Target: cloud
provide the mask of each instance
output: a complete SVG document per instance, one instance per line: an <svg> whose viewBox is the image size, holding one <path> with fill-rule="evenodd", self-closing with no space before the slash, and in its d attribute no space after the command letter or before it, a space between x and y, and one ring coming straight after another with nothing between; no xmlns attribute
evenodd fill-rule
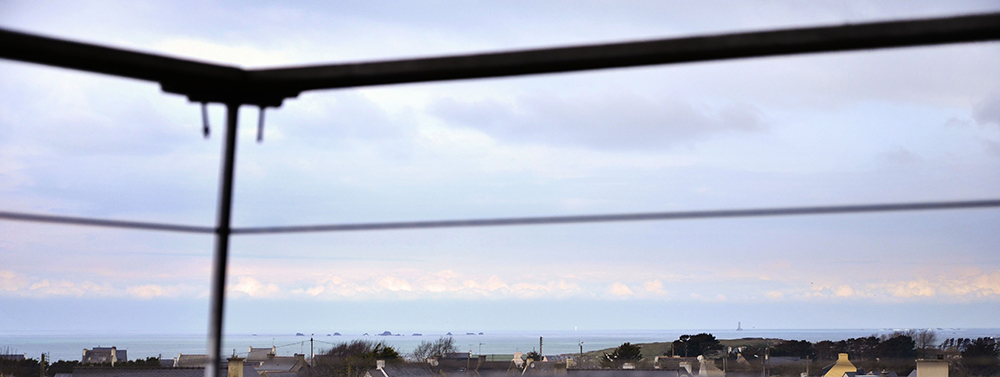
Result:
<svg viewBox="0 0 1000 377"><path fill-rule="evenodd" d="M357 91L346 91L304 96L293 101L289 101L281 110L268 115L268 135L300 143L327 148L333 143L340 144L353 141L363 141L367 143L393 141L397 142L410 140L417 136L417 126L411 114L404 111L392 112L383 107L380 101Z"/></svg>
<svg viewBox="0 0 1000 377"><path fill-rule="evenodd" d="M634 295L633 291L626 285L619 282L614 282L609 289L609 291L612 295L619 296L630 296Z"/></svg>
<svg viewBox="0 0 1000 377"><path fill-rule="evenodd" d="M126 290L127 294L133 297L144 299L150 299L160 297L177 297L186 294L193 294L196 290L191 287L175 286L166 286L158 284L144 284L146 285L131 286L127 287Z"/></svg>
<svg viewBox="0 0 1000 377"><path fill-rule="evenodd" d="M410 285L406 280L393 277L383 277L379 282L379 286L386 289L390 291L411 291L412 289Z"/></svg>
<svg viewBox="0 0 1000 377"><path fill-rule="evenodd" d="M277 267L269 275L251 276L239 271L229 289L234 298L303 298L327 300L428 299L552 299L556 298L685 299L668 295L662 279L624 280L644 272L632 270L628 275L581 272L556 278L532 273L524 275L511 273L484 276L448 270L424 270L408 267L371 273L362 270L348 275L302 274L285 274L283 269ZM912 271L904 275L918 276L913 278L892 279L882 275L875 280L841 277L827 277L825 282L809 283L817 277L808 273L801 276L774 273L778 276L764 279L757 275L733 276L724 270L716 274L704 271L695 271L671 282L678 290L693 292L690 298L706 302L755 300L763 296L771 300L794 301L829 300L860 300L876 302L959 302L1000 300L1000 270L949 269L933 274ZM203 287L175 280L171 283L153 282L133 284L89 278L56 280L37 278L13 271L0 271L0 294L29 297L69 296L88 297L130 297L138 299L197 297L204 291Z"/></svg>
<svg viewBox="0 0 1000 377"><path fill-rule="evenodd" d="M647 281L643 283L643 288L648 292L655 294L665 294L668 292L663 289L663 283L659 280L650 280L652 281Z"/></svg>
<svg viewBox="0 0 1000 377"><path fill-rule="evenodd" d="M15 273L14 271L4 270L0 270L0 290L10 292L15 292L29 286L29 282L23 275Z"/></svg>
<svg viewBox="0 0 1000 377"><path fill-rule="evenodd" d="M439 100L428 106L428 112L450 125L472 128L483 132L497 139L508 142L582 146L601 149L657 148L705 138L713 134L729 132L753 133L767 130L768 126L761 111L750 104L734 103L722 106L697 106L675 99L654 100L625 93L609 93L603 97L564 98L553 95L545 96L523 96L509 103L493 100L463 101L447 98Z"/></svg>
<svg viewBox="0 0 1000 377"><path fill-rule="evenodd" d="M922 296L927 297L935 296L936 291L926 279L919 279L913 281L899 282L887 284L884 288L891 295L895 297L902 297L906 298L911 297L918 297Z"/></svg>
<svg viewBox="0 0 1000 377"><path fill-rule="evenodd" d="M251 297L265 297L277 295L280 291L279 287L276 284L270 283L265 284L252 277L240 276L236 284L231 285L229 289L232 292L237 292L245 294Z"/></svg>
<svg viewBox="0 0 1000 377"><path fill-rule="evenodd" d="M905 165L913 164L922 162L924 160L919 155L901 146L898 146L894 149L884 153L880 156L880 160L888 164Z"/></svg>
<svg viewBox="0 0 1000 377"><path fill-rule="evenodd" d="M114 288L108 283L96 283L88 281L76 282L65 280L60 280L56 281L47 279L42 279L31 284L27 289L30 296L76 296L80 297L87 296L93 297L112 296L117 295L121 292Z"/></svg>
<svg viewBox="0 0 1000 377"><path fill-rule="evenodd" d="M974 107L973 114L973 119L981 126L993 125L1000 127L1000 93L993 93L982 100Z"/></svg>
<svg viewBox="0 0 1000 377"><path fill-rule="evenodd" d="M289 52L272 49L263 49L251 44L218 43L208 40L183 37L171 37L158 42L156 49L172 55L188 57L200 61L224 62L228 64L243 67L269 66L276 65L287 65L295 62L289 56Z"/></svg>
<svg viewBox="0 0 1000 377"><path fill-rule="evenodd" d="M986 139L983 142L988 152L995 156L1000 156L1000 142Z"/></svg>

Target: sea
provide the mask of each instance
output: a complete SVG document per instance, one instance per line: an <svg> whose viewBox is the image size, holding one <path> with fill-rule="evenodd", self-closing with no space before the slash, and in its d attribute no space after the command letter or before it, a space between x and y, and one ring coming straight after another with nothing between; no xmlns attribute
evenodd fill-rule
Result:
<svg viewBox="0 0 1000 377"><path fill-rule="evenodd" d="M836 341L851 338L887 334L908 329L883 329L742 329L655 330L521 331L488 331L451 334L456 346L463 352L471 352L475 355L508 354L541 350L545 355L572 354L616 347L625 342L637 343L670 342L684 334L711 333L719 339L764 338L817 341L826 340ZM126 350L130 360L154 357L173 359L179 354L206 354L206 334L40 334L0 332L0 354L24 354L28 357L38 359L43 352L48 360L80 360L83 349L112 346ZM423 341L433 341L449 334L441 332L428 332L385 335L378 333L304 334L292 333L226 334L223 344L224 354L246 355L250 347L275 347L279 356L319 353L339 343L359 339L384 342L394 347L402 354L409 353ZM1000 337L1000 328L971 329L959 328L940 328L935 330L939 342L949 338Z"/></svg>

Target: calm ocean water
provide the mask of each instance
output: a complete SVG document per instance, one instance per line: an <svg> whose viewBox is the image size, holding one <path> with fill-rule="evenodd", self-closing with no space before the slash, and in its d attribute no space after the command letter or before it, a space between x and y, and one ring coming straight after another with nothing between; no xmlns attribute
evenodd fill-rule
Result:
<svg viewBox="0 0 1000 377"><path fill-rule="evenodd" d="M584 352L618 346L624 342L642 343L674 341L681 335L708 332L721 339L760 337L816 341L825 340L839 340L876 334L891 333L897 329L754 330L710 330L665 330L555 331L494 332L484 331L484 335L453 334L456 343L462 351L470 350L475 354L509 354L519 351L527 352L538 348L539 336L543 337L543 353L549 354L578 353L582 341ZM85 334L73 335L0 333L0 352L21 353L37 359L41 353L47 353L50 360L80 360L84 348L115 346L127 350L129 359L152 357L174 358L179 354L205 354L205 334ZM284 334L228 334L224 342L225 354L238 353L245 354L250 346L263 347L277 346L279 356L310 352L309 335ZM396 336L365 335L361 333L344 333L340 336L328 336L324 333L313 336L316 354L336 343L356 339L384 341L404 353L410 352L423 340L433 341L445 333L424 333L418 337L409 333ZM985 336L994 337L1000 336L1000 329L935 329L940 341L952 337L976 338Z"/></svg>

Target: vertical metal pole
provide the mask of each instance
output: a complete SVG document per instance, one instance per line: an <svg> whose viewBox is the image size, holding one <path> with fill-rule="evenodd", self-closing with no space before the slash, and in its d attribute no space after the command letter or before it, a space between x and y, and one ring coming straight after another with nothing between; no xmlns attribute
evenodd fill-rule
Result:
<svg viewBox="0 0 1000 377"><path fill-rule="evenodd" d="M221 360L221 354L228 253L231 225L232 199L237 135L239 103L228 103L227 108L227 119L220 182L214 260L213 264L208 343L207 351L208 355L205 373L205 377L217 377Z"/></svg>

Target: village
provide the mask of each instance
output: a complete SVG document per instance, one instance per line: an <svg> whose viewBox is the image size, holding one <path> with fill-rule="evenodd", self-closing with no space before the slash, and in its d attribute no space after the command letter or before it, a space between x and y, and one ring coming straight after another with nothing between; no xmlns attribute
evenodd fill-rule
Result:
<svg viewBox="0 0 1000 377"><path fill-rule="evenodd" d="M1000 349L994 337L947 339L938 343L934 333L926 330L842 340L815 342L757 338L717 339L711 334L684 335L672 342L637 344L625 343L615 348L576 354L543 355L539 338L539 351L504 354L478 354L459 352L452 336L423 342L411 352L404 354L382 341L356 340L341 343L316 353L279 356L276 347L253 347L232 355L217 365L220 375L231 377L398 377L443 376L560 376L573 375L581 377L739 377L748 376L849 377L873 376L886 377L955 377L1000 375ZM0 354L0 377L202 377L209 358L204 354L179 354L171 358L166 357L129 360L127 350L114 347L84 349L80 360L50 362L31 358L22 354Z"/></svg>

